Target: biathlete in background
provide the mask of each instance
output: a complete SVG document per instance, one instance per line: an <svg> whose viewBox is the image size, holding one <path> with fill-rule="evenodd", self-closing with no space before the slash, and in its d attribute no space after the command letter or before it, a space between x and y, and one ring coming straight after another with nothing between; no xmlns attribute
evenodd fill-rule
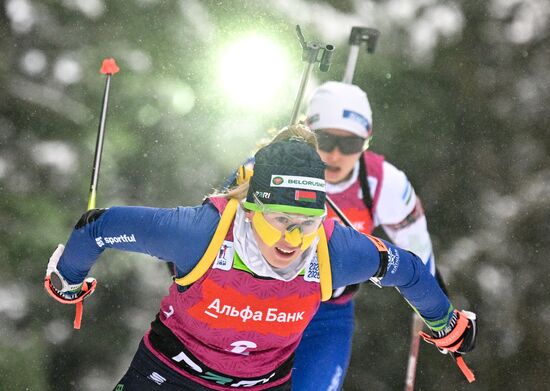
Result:
<svg viewBox="0 0 550 391"><path fill-rule="evenodd" d="M317 310L321 301L329 299L333 290L377 277L383 286L395 286L431 329L433 337L428 339L440 349L464 352L473 349L476 332L475 319L468 319L469 313L456 310L418 256L374 237L363 234L325 218L325 166L318 154L315 135L304 126L297 125L284 129L270 143L255 154L254 173L250 181L226 192L209 197L199 206L168 209L141 207L116 207L88 211L79 220L66 245L59 245L48 263L45 281L46 291L59 302L78 303L95 289L96 280L86 277L97 259L106 248L145 253L174 263L177 275L150 328L145 334L127 372L115 387L115 391L180 390L290 390L294 353L303 332Z"/></svg>
<svg viewBox="0 0 550 391"><path fill-rule="evenodd" d="M373 132L372 112L366 93L355 85L332 81L323 84L314 91L307 108L307 124L317 135L319 155L326 165L325 176L327 193L358 230L366 234L371 234L375 227L381 226L393 243L418 255L432 275L436 273L431 241L422 205L406 175L379 155L367 149ZM314 381L318 390L335 391L341 389L350 360L352 339L354 328L354 306L353 295L358 291L358 285L337 288L329 301L322 303L319 310L306 330L296 353L293 382L296 391L308 390ZM336 217L330 207L328 217Z"/></svg>

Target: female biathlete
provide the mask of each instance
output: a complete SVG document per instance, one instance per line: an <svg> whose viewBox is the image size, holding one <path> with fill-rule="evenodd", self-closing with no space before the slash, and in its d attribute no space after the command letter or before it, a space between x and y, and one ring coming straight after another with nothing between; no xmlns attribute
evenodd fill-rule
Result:
<svg viewBox="0 0 550 391"><path fill-rule="evenodd" d="M115 391L180 390L232 390L239 388L254 390L290 390L294 353L304 330L317 310L321 301L329 299L334 289L376 278L385 286L395 286L429 326L433 335L425 338L441 349L466 352L473 348L475 337L475 322L466 311L456 311L418 256L383 241L325 219L325 166L317 153L315 135L305 127L297 125L285 129L255 155L254 173L250 181L223 194L207 198L201 206L168 209L139 207L116 207L88 211L79 220L65 247L60 244L48 262L45 284L47 292L58 301L79 306L95 289L97 281L87 275L101 253L107 248L145 253L175 264L177 275L150 328L145 334L127 372L114 387Z"/></svg>
<svg viewBox="0 0 550 391"><path fill-rule="evenodd" d="M418 255L431 273L436 274L432 245L422 205L406 175L379 155L366 149L372 136L372 112L366 93L355 85L331 81L323 84L314 91L307 108L307 125L316 133L319 153L326 165L325 176L327 193L348 218L355 228L366 234L371 234L375 227L381 226L393 243ZM354 330L354 306L353 297L358 289L358 285L336 288L331 299L323 303L307 329L296 353L295 365L296 369L293 373L294 390L302 391L308 390L314 380L319 391L336 391L341 389L350 362L352 337ZM333 211L329 209L329 217L336 217Z"/></svg>

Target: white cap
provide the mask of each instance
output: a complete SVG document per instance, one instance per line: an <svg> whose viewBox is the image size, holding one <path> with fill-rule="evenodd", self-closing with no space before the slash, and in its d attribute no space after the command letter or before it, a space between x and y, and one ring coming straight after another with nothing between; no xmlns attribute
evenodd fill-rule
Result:
<svg viewBox="0 0 550 391"><path fill-rule="evenodd" d="M332 128L345 130L363 138L367 138L370 134L372 130L372 113L367 94L357 86L334 81L330 81L323 84L315 90L310 100L307 110L307 125L313 130Z"/></svg>

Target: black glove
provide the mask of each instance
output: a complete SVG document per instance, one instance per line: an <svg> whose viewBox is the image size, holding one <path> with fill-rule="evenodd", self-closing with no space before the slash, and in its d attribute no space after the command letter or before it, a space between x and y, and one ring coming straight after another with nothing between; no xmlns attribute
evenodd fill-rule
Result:
<svg viewBox="0 0 550 391"><path fill-rule="evenodd" d="M472 312L454 310L453 314L448 324L444 329L437 331L432 331L432 336L422 332L420 334L425 341L434 344L443 354L450 352L463 354L469 352L474 349L477 332L476 314Z"/></svg>

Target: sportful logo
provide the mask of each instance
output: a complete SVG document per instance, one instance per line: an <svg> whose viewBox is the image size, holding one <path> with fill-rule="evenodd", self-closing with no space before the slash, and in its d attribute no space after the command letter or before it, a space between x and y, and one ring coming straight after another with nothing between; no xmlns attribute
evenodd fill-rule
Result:
<svg viewBox="0 0 550 391"><path fill-rule="evenodd" d="M123 235L112 237L99 237L95 238L96 243L98 247L102 248L105 244L105 243L109 244L122 243L135 243L136 241L134 234L126 235L128 234L123 234Z"/></svg>
<svg viewBox="0 0 550 391"><path fill-rule="evenodd" d="M272 175L271 180L271 187L280 187L300 189L313 190L318 191L325 192L325 182L323 179L308 177L299 176L277 175Z"/></svg>

